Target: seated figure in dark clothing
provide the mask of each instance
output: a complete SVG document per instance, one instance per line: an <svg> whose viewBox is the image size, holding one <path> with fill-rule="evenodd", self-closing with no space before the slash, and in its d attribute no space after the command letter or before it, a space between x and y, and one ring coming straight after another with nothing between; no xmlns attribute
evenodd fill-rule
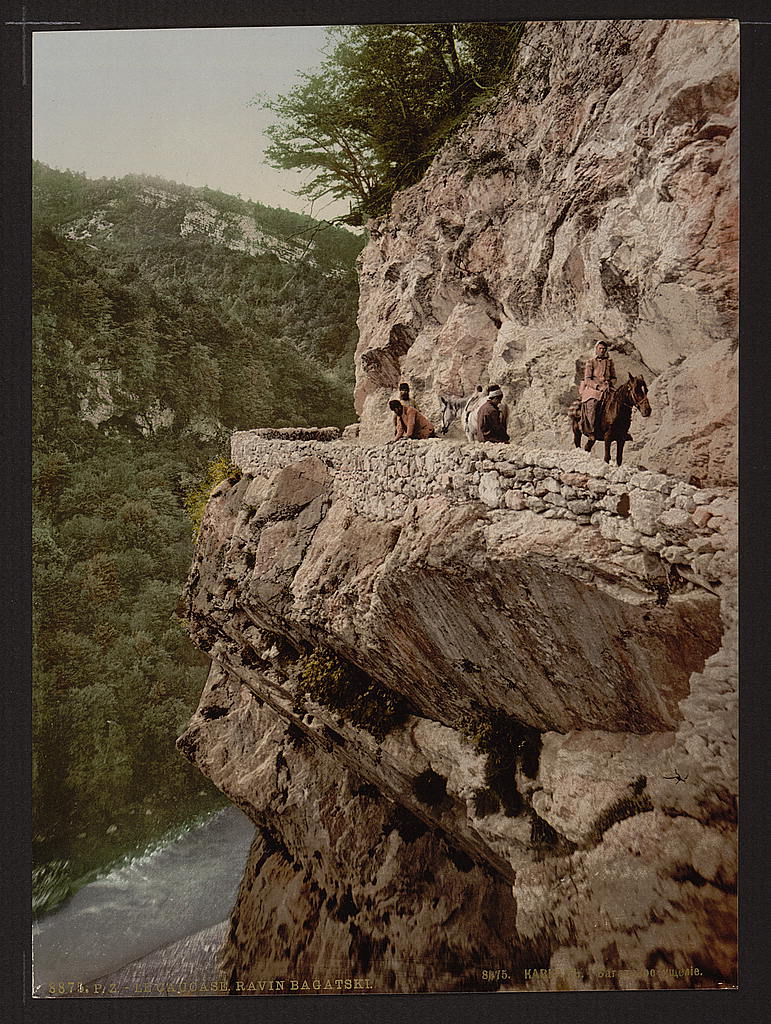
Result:
<svg viewBox="0 0 771 1024"><path fill-rule="evenodd" d="M480 407L477 420L478 434L481 440L496 443L509 443L510 439L506 427L506 421L500 408L503 398L503 391L496 385L491 385L488 389L486 402Z"/></svg>

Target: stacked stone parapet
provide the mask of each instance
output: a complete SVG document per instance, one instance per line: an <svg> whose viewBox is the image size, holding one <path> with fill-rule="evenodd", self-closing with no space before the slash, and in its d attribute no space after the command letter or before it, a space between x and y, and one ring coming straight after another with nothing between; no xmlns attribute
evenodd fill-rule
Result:
<svg viewBox="0 0 771 1024"><path fill-rule="evenodd" d="M246 432L240 432L253 439L294 441L311 441L328 442L340 439L342 430L338 427L328 426L326 427L292 427L270 428L259 428Z"/></svg>
<svg viewBox="0 0 771 1024"><path fill-rule="evenodd" d="M331 469L335 496L345 500L357 514L394 521L400 519L414 500L441 497L453 503L476 502L503 513L533 512L548 519L570 520L578 527L593 527L628 554L648 552L693 577L693 581L713 589L736 576L738 533L736 491L723 488L699 488L668 476L632 466L616 466L582 450L536 449L505 445L457 444L439 439L366 446L337 441L269 439L260 430L234 433L231 444L232 459L246 473L264 476L307 458L319 458Z"/></svg>
<svg viewBox="0 0 771 1024"><path fill-rule="evenodd" d="M736 489L696 487L676 478L630 465L618 467L580 449L534 449L512 445L458 444L439 439L368 446L344 442L270 440L253 432L240 432L232 437L232 459L248 475L265 476L307 458L322 459L332 475L334 497L344 501L359 515L399 522L415 501L441 497L453 504L479 502L480 512L494 516L525 515L570 521L579 530L598 531L623 561L644 575L655 560L664 601L680 579L718 594L724 628L723 646L691 680L691 694L680 703L683 719L678 734L678 750L697 760L701 770L730 787L736 785L737 686L737 593L738 510Z"/></svg>

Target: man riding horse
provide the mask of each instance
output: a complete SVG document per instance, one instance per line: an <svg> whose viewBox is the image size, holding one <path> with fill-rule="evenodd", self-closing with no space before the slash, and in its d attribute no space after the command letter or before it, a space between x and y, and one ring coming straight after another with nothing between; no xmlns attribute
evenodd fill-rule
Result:
<svg viewBox="0 0 771 1024"><path fill-rule="evenodd" d="M613 361L608 354L607 343L601 340L595 344L593 357L588 360L585 365L583 378L579 385L579 394L581 399L582 425L583 433L591 440L595 440L597 431L597 415L600 404L615 387L616 375Z"/></svg>
<svg viewBox="0 0 771 1024"><path fill-rule="evenodd" d="M608 355L607 343L599 341L595 345L594 354L585 364L584 375L579 385L580 402L573 403L568 412L571 422L575 447L580 447L582 432L588 439L584 449L591 452L596 440L604 441L606 462L610 461L611 443L616 442L616 463L621 466L625 442L632 439L629 433L632 411L636 408L644 418L651 415L651 408L647 393L647 386L642 376L635 377L629 372L629 379L617 389L615 370L612 359Z"/></svg>

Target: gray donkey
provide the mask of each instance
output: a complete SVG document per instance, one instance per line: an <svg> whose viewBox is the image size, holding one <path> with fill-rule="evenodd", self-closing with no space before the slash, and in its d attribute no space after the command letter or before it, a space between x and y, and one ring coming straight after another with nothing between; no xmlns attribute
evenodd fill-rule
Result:
<svg viewBox="0 0 771 1024"><path fill-rule="evenodd" d="M483 440L478 432L477 423L478 412L486 400L482 387L478 386L476 392L470 396L451 396L439 395L441 406L441 416L440 431L442 435L446 435L450 426L456 419L460 418L463 429L469 442L477 442ZM503 401L500 410L505 426L508 416L508 405Z"/></svg>

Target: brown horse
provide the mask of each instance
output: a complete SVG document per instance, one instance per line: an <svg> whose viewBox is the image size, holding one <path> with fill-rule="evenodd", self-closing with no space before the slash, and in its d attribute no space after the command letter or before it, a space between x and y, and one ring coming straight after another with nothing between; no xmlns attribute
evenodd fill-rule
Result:
<svg viewBox="0 0 771 1024"><path fill-rule="evenodd" d="M616 461L619 467L622 463L623 449L629 430L633 408L637 408L643 417L651 416L651 407L647 395L647 386L642 376L635 377L629 372L629 380L617 389L609 393L597 411L595 437L588 440L585 446L585 451L591 451L596 440L603 440L605 447L604 461L609 464L612 441L616 443ZM575 446L580 447L582 434L580 404L576 401L569 410Z"/></svg>

